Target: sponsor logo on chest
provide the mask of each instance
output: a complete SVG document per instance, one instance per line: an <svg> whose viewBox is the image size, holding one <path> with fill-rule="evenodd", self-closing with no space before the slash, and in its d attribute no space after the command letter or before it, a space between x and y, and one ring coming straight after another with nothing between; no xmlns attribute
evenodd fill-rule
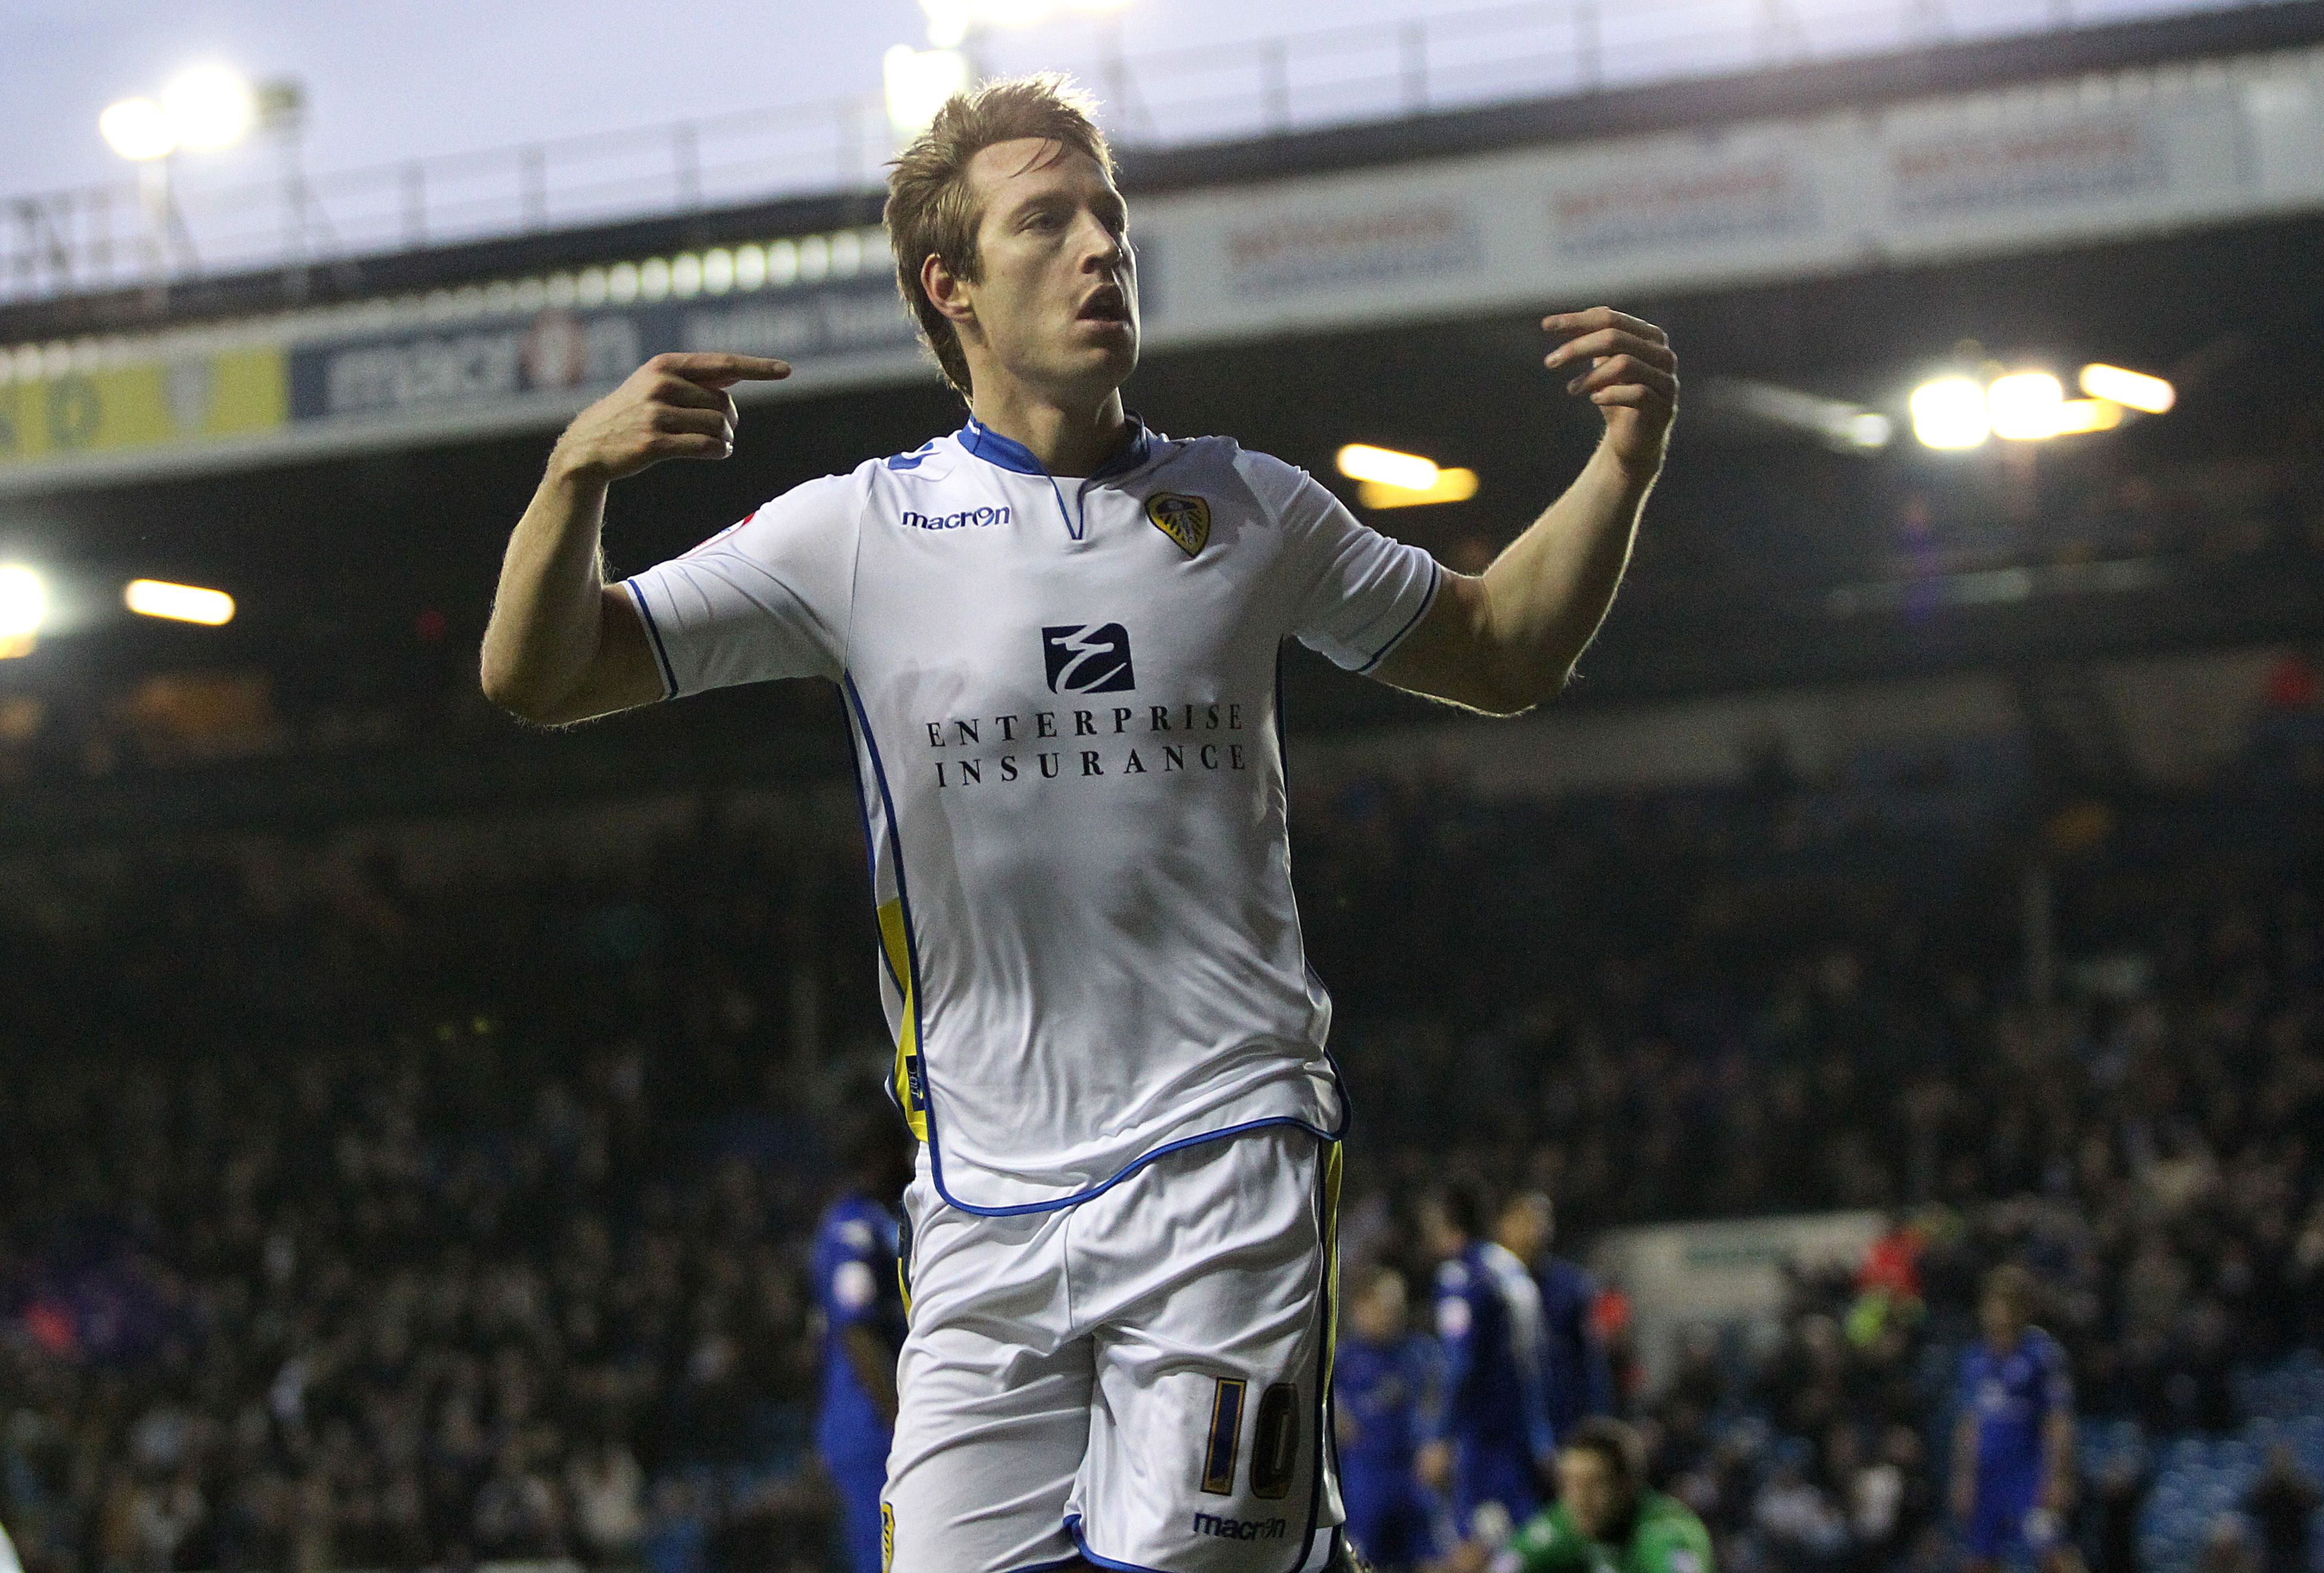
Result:
<svg viewBox="0 0 2324 1573"><path fill-rule="evenodd" d="M1253 707L1243 702L1207 698L1155 703L1010 710L926 720L925 739L938 790L1001 786L1027 781L1248 771L1253 767ZM1129 694L1137 688L1130 631L1120 622L1047 625L1039 630L1046 687L1060 696Z"/></svg>

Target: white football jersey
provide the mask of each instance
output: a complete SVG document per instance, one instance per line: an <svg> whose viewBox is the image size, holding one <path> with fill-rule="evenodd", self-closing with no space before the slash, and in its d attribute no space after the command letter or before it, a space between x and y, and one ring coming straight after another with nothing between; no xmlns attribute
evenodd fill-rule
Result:
<svg viewBox="0 0 2324 1573"><path fill-rule="evenodd" d="M853 734L882 950L881 988L898 1047L895 1090L947 1202L986 1214L1038 1210L1085 1200L1165 1150L1263 1126L1294 1124L1336 1136L1345 1108L1325 1048L1331 1002L1306 966L1291 885L1277 692L1280 643L1293 635L1350 670L1374 667L1426 612L1441 575L1431 557L1366 527L1304 471L1220 437L1174 440L1135 428L1122 454L1088 479L1053 478L1025 447L973 422L917 450L798 486L690 552L627 580L672 696L776 677L822 674L841 685Z"/></svg>

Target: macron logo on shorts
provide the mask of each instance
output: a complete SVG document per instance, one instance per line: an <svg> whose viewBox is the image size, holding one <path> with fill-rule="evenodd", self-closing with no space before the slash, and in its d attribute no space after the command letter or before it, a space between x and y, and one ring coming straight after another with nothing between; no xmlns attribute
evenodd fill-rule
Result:
<svg viewBox="0 0 2324 1573"><path fill-rule="evenodd" d="M1113 622L1102 625L1061 625L1046 627L1042 630L1047 686L1054 693L1104 693L1133 690L1135 686L1129 636L1122 623Z"/></svg>
<svg viewBox="0 0 2324 1573"><path fill-rule="evenodd" d="M1288 1531L1286 1519L1245 1520L1197 1511L1193 1516L1193 1531L1198 1534L1242 1541L1272 1540L1283 1538Z"/></svg>

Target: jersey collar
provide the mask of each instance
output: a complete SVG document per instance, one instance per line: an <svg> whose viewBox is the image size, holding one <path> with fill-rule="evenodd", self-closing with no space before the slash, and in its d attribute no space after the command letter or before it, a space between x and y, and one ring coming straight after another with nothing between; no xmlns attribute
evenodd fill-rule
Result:
<svg viewBox="0 0 2324 1573"><path fill-rule="evenodd" d="M972 417L954 437L961 446L973 455L1001 468L1023 474L1048 477L1050 474L1028 447L994 431ZM1153 437L1137 414L1125 412L1130 437L1121 449L1087 478L1093 481L1125 473L1146 461L1151 451Z"/></svg>

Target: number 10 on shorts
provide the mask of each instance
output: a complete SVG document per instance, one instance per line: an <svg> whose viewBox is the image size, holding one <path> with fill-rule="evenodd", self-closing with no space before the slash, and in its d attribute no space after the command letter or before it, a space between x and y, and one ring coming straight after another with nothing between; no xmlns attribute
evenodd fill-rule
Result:
<svg viewBox="0 0 2324 1573"><path fill-rule="evenodd" d="M1280 1499L1289 1493L1298 1449L1297 1396L1295 1384L1281 1382L1268 1386L1259 1405L1250 1473L1251 1494L1262 1499ZM1232 1495L1249 1382L1240 1377L1218 1377L1215 1383L1213 1403L1204 1449L1202 1490L1208 1495Z"/></svg>

